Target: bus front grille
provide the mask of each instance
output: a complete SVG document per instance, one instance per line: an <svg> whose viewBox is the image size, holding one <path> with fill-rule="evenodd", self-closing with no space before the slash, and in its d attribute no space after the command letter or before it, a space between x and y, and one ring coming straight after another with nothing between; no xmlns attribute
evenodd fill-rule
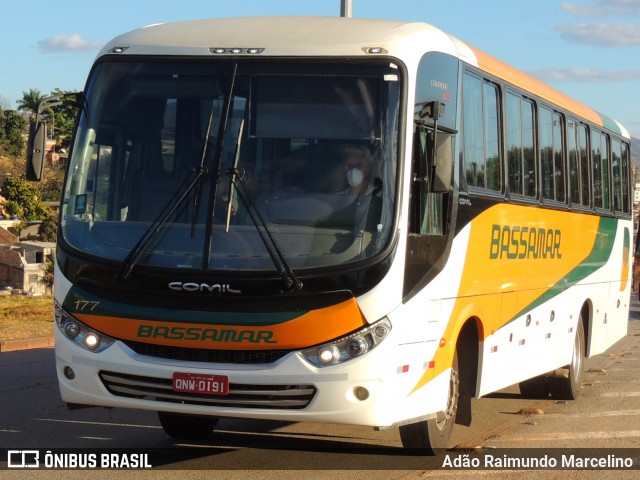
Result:
<svg viewBox="0 0 640 480"><path fill-rule="evenodd" d="M100 371L99 376L103 384L111 394L118 396L141 399L147 399L162 402L237 408L284 409L302 409L308 406L318 390L312 385L279 385L241 384L231 383L229 395L221 396L174 392L171 379L139 376L106 371Z"/></svg>
<svg viewBox="0 0 640 480"><path fill-rule="evenodd" d="M241 350L235 351L221 350L199 349L149 344L140 342L126 341L122 342L132 350L141 355L175 360L214 363L248 364L269 363L273 363L291 352L287 350Z"/></svg>

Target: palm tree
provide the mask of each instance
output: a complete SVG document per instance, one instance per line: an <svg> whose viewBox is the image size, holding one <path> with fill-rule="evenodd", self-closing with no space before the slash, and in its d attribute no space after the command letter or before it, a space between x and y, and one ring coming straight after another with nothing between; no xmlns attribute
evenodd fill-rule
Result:
<svg viewBox="0 0 640 480"><path fill-rule="evenodd" d="M38 103L45 97L38 89L31 89L27 92L23 92L23 97L15 103L19 104L18 105L17 111L24 110L34 112L35 114Z"/></svg>

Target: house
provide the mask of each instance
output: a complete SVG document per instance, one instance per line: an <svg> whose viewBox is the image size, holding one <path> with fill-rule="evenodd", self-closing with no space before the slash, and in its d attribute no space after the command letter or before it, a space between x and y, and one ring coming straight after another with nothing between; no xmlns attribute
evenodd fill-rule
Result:
<svg viewBox="0 0 640 480"><path fill-rule="evenodd" d="M47 265L47 260L53 261L55 254L55 242L20 241L4 228L0 228L0 289L10 289L33 295L52 294L52 283L49 279L51 264Z"/></svg>

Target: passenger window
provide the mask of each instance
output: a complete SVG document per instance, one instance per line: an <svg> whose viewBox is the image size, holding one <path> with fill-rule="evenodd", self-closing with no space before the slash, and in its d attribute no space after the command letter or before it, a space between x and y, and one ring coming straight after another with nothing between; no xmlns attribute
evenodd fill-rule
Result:
<svg viewBox="0 0 640 480"><path fill-rule="evenodd" d="M631 213L631 206L630 189L630 151L628 143L621 143L621 161L622 169L621 167L622 181L622 211L625 213Z"/></svg>
<svg viewBox="0 0 640 480"><path fill-rule="evenodd" d="M587 126L575 120L570 119L567 124L567 140L569 164L570 199L573 204L587 207L590 206L590 191L589 176L587 142Z"/></svg>
<svg viewBox="0 0 640 480"><path fill-rule="evenodd" d="M496 191L502 191L502 173L500 157L499 121L498 104L499 95L497 85L490 83L467 73L464 78L463 89L464 166L466 179L468 187L476 187Z"/></svg>
<svg viewBox="0 0 640 480"><path fill-rule="evenodd" d="M611 153L614 191L614 209L619 212L630 213L629 198L629 154L628 145L614 138L612 141Z"/></svg>
<svg viewBox="0 0 640 480"><path fill-rule="evenodd" d="M507 139L507 153L509 188L510 193L524 196L535 197L537 192L536 183L536 174L534 144L533 111L534 107L532 102L512 93L508 93L506 109Z"/></svg>
<svg viewBox="0 0 640 480"><path fill-rule="evenodd" d="M604 134L600 132L594 131L592 134L591 144L592 150L593 186L594 188L594 206L599 209L610 210L610 205L609 165L609 158L608 137Z"/></svg>
<svg viewBox="0 0 640 480"><path fill-rule="evenodd" d="M542 191L544 199L559 202L565 202L566 198L564 163L564 159L562 143L563 117L558 113L546 108L541 108L539 112L539 134L541 165Z"/></svg>
<svg viewBox="0 0 640 480"><path fill-rule="evenodd" d="M591 187L589 179L590 175L589 168L589 164L588 145L587 141L588 135L588 129L586 125L580 124L578 127L578 147L580 178L581 191L580 202L583 206L591 206Z"/></svg>

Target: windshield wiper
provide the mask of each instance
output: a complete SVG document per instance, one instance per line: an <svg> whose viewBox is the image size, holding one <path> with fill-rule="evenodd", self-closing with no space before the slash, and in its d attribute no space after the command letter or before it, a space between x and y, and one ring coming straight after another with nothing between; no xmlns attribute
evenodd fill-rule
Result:
<svg viewBox="0 0 640 480"><path fill-rule="evenodd" d="M244 205L262 241L278 272L282 277L285 287L282 293L289 293L303 289L303 283L297 278L280 250L265 221L246 186L243 177L243 173L235 167L226 170L231 183L239 194L240 199ZM237 189L236 182L242 187Z"/></svg>
<svg viewBox="0 0 640 480"><path fill-rule="evenodd" d="M131 250L125 259L119 277L124 280L128 279L131 275L133 269L140 259L143 254L145 249L171 217L175 211L179 208L194 188L207 173L207 169L201 166L193 169L190 174L180 186L170 200L164 207L151 226L139 240Z"/></svg>
<svg viewBox="0 0 640 480"><path fill-rule="evenodd" d="M215 113L214 109L212 108L210 113L203 147L202 148L202 153L199 167L201 171L205 170L205 164L206 158L208 151L208 141L214 121ZM192 208L192 213L191 236L193 237L195 233L195 227L199 209L200 205L200 195L202 187L202 182L199 187L194 196L194 200ZM199 177L201 178L205 175L204 174Z"/></svg>
<svg viewBox="0 0 640 480"><path fill-rule="evenodd" d="M164 207L151 226L139 240L129 253L125 259L123 267L120 272L120 278L124 280L128 279L131 275L134 268L143 254L145 249L171 217L175 211L179 208L189 195L192 190L198 185L202 186L201 181L207 174L207 169L204 167L208 150L208 141L214 120L214 111L213 107L210 113L199 166L192 169L190 174L180 186L170 200ZM194 201L192 209L192 216L191 235L194 235L196 218L200 204L199 199L200 188L194 195ZM189 180L194 172L196 174L193 180Z"/></svg>
<svg viewBox="0 0 640 480"><path fill-rule="evenodd" d="M233 203L233 199L235 174L230 175L229 190L229 194L227 206L226 223L225 232L228 233L229 229L232 211ZM233 169L237 169L237 167L239 160L241 148L241 142L243 133L244 125L244 117L241 121L239 129L237 145L236 146L236 152L234 158L234 162Z"/></svg>

